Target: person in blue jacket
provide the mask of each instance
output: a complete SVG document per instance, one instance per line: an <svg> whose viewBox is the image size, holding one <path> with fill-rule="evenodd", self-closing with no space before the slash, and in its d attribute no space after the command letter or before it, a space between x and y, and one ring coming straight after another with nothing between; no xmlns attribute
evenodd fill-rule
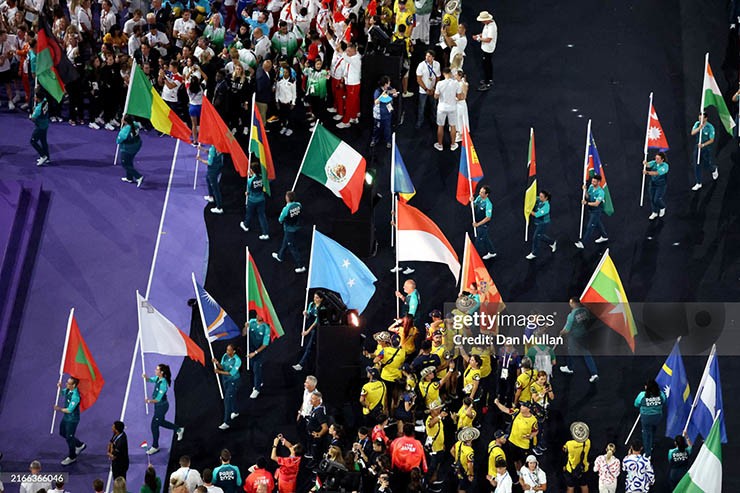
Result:
<svg viewBox="0 0 740 493"><path fill-rule="evenodd" d="M206 179L208 188L208 195L204 196L205 201L215 204L210 210L214 214L223 214L222 197L219 180L223 167L223 153L219 152L214 145L209 148L207 160L198 157L199 160L208 166Z"/></svg>
<svg viewBox="0 0 740 493"><path fill-rule="evenodd" d="M664 216L666 206L663 198L665 194L667 186L667 174L669 170L669 165L666 161L666 157L664 152L658 152L655 156L654 160L649 162L643 161L644 170L642 174L650 176L650 186L649 191L652 211L648 219L652 220Z"/></svg>
<svg viewBox="0 0 740 493"><path fill-rule="evenodd" d="M529 260L536 258L540 242L544 241L549 245L553 253L557 250L557 242L546 234L550 224L550 202L551 194L545 190L539 191L538 199L533 210L530 214L533 218L533 222L535 227L532 244L532 251L525 257Z"/></svg>
<svg viewBox="0 0 740 493"><path fill-rule="evenodd" d="M283 262L285 251L289 250L297 266L294 271L297 273L302 273L306 271L303 258L297 243L298 234L301 229L301 220L302 208L301 204L297 201L295 192L289 190L285 195L286 204L280 214L279 221L283 225L284 235L281 246L278 252L272 253L272 257L279 262Z"/></svg>
<svg viewBox="0 0 740 493"><path fill-rule="evenodd" d="M237 396L240 380L240 370L243 362L237 352L236 344L231 343L226 346L226 352L222 357L220 363L214 357L212 360L215 366L215 372L219 374L223 385L224 397L224 422L218 427L222 430L226 430L230 428L232 420L239 416L237 409Z"/></svg>
<svg viewBox="0 0 740 493"><path fill-rule="evenodd" d="M487 185L482 185L479 191L479 195L475 199L473 204L474 208L474 216L473 227L476 228L477 235L475 239L475 247L483 260L487 260L496 257L497 254L489 237L488 230L492 216L492 203L489 197L491 188Z"/></svg>
<svg viewBox="0 0 740 493"><path fill-rule="evenodd" d="M64 414L60 423L59 433L67 441L68 449L68 456L60 463L65 466L76 462L78 454L86 448L86 444L77 439L75 433L80 420L80 397L78 388L79 380L70 376L67 380L65 388L61 391L65 402L64 408L55 404L54 409ZM61 382L57 384L61 389Z"/></svg>
<svg viewBox="0 0 740 493"><path fill-rule="evenodd" d="M261 166L259 162L253 162L250 166L250 175L247 182L247 189L245 193L247 197L246 204L246 211L244 221L240 222L241 229L248 233L251 224L252 217L256 213L260 226L261 231L260 240L269 240L268 224L265 212L265 199L264 186Z"/></svg>
<svg viewBox="0 0 740 493"><path fill-rule="evenodd" d="M582 186L587 192L587 198L581 202L588 207L589 214L589 218L585 233L580 240L574 244L579 249L584 249L584 242L587 242L595 229L599 230L600 235L595 241L595 243L600 243L608 241L608 236L601 217L603 213L605 196L605 192L601 186L602 175L595 174L591 179L591 183L586 190L585 186Z"/></svg>
<svg viewBox="0 0 740 493"><path fill-rule="evenodd" d="M639 408L644 450L644 454L651 458L654 444L654 438L657 428L663 417L664 406L666 401L666 396L660 388L655 380L648 380L645 385L645 389L638 394L634 402L634 407Z"/></svg>
<svg viewBox="0 0 740 493"><path fill-rule="evenodd" d="M39 154L37 161L37 166L44 166L50 161L48 144L47 140L47 136L49 124L49 105L45 96L39 93L34 96L35 105L34 109L29 118L34 122L35 127L31 137L30 142L33 147Z"/></svg>
<svg viewBox="0 0 740 493"><path fill-rule="evenodd" d="M117 143L120 147L121 157L121 163L127 175L120 180L130 183L136 183L140 188L143 181L143 176L134 168L134 158L141 148L142 144L140 136L141 125L133 119L129 114L123 117L121 129L116 139Z"/></svg>
<svg viewBox="0 0 740 493"><path fill-rule="evenodd" d="M249 310L250 317L245 326L243 333L247 338L247 343L248 357L250 361L251 369L253 373L253 390L249 397L255 400L259 395L262 389L264 383L263 378L262 368L264 361L263 353L269 345L271 340L271 328L255 310Z"/></svg>
<svg viewBox="0 0 740 493"><path fill-rule="evenodd" d="M159 452L159 428L162 427L176 431L178 441L182 440L184 432L184 427L180 427L173 423L166 420L165 416L169 406L167 398L167 391L171 384L171 372L169 366L165 364L160 364L156 367L155 376L149 377L143 373L143 378L149 382L154 383L154 387L151 399L145 399L146 403L154 404L154 415L151 422L151 428L153 440L152 445L146 452L147 456Z"/></svg>
<svg viewBox="0 0 740 493"><path fill-rule="evenodd" d="M708 116L706 112L701 112L691 131L691 136L696 136L696 147L694 147L693 156L696 183L692 188L693 191L698 191L702 186L702 170L711 171L713 180L717 180L719 175L717 165L714 159L715 127L708 121ZM699 162L697 165L697 153Z"/></svg>
<svg viewBox="0 0 740 493"><path fill-rule="evenodd" d="M293 370L300 371L309 364L309 359L313 351L313 347L315 343L319 326L326 324L327 310L325 303L326 294L322 291L317 289L313 296L313 301L309 303L304 313L309 324L307 328L302 331L302 337L307 337L307 341L305 341L303 354L300 360L297 364L292 366Z"/></svg>
<svg viewBox="0 0 740 493"><path fill-rule="evenodd" d="M398 92L391 87L391 82L389 76L382 76L379 82L379 87L374 91L373 121L374 121L370 146L373 147L380 141L381 136L386 143L387 148L391 149L392 117L393 106L392 103L392 98L397 97Z"/></svg>

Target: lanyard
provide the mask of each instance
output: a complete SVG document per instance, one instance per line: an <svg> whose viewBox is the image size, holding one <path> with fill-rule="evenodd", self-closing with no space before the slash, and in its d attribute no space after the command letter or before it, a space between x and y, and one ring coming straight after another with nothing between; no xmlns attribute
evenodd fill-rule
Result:
<svg viewBox="0 0 740 493"><path fill-rule="evenodd" d="M436 81L436 75L434 71L433 65L431 65L427 62L424 63L427 65L427 66L429 73L430 80L431 79Z"/></svg>

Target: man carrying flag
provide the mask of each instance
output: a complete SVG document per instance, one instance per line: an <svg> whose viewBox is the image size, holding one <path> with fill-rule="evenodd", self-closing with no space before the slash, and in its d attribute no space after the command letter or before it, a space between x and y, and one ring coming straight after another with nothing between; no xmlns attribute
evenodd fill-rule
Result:
<svg viewBox="0 0 740 493"><path fill-rule="evenodd" d="M656 153L654 160L648 162L643 160L643 174L650 177L650 190L649 188L651 207L652 212L649 217L649 221L664 216L666 206L663 198L665 194L667 185L667 174L669 170L669 165L666 161L666 157L664 152L660 151Z"/></svg>
<svg viewBox="0 0 740 493"><path fill-rule="evenodd" d="M599 229L600 235L595 241L595 243L600 243L608 241L608 236L601 218L604 208L605 193L601 185L602 177L597 174L592 176L590 185L587 190L587 195L586 199L582 200L582 204L588 206L589 210L589 221L585 233L579 241L575 242L575 246L579 249L584 249L584 241L588 241L595 229ZM583 188L586 189L584 184Z"/></svg>
<svg viewBox="0 0 740 493"><path fill-rule="evenodd" d="M66 466L76 462L78 454L86 448L86 444L80 441L75 435L76 430L80 420L80 395L78 389L79 379L70 376L67 380L65 387L62 391L65 403L63 407L55 405L53 410L63 413L64 415L60 424L60 435L66 440L68 447L68 454L66 458L61 461L62 465ZM56 384L61 388L61 383Z"/></svg>
<svg viewBox="0 0 740 493"><path fill-rule="evenodd" d="M253 372L253 389L250 398L255 399L259 396L263 386L263 377L262 368L264 361L264 357L262 353L268 348L271 338L271 329L260 314L255 310L250 310L250 318L245 327L245 335L248 339L247 343L249 352L247 356L251 363L251 368Z"/></svg>
<svg viewBox="0 0 740 493"><path fill-rule="evenodd" d="M717 180L719 175L717 166L714 160L715 127L708 121L708 116L706 111L702 111L698 116L698 120L693 126L691 132L691 136L697 136L697 140L694 155L697 156L695 160L695 184L692 188L693 191L697 191L702 188L702 169L711 172L713 180Z"/></svg>
<svg viewBox="0 0 740 493"><path fill-rule="evenodd" d="M691 406L691 392L681 354L678 341L677 341L655 379L659 387L664 393L667 399L665 404L666 418L666 429L665 436L672 438L681 434L690 412Z"/></svg>
<svg viewBox="0 0 740 493"><path fill-rule="evenodd" d="M539 192L537 200L533 209L530 213L535 226L535 230L533 235L532 250L525 258L529 260L536 258L538 251L540 242L545 241L551 249L553 253L557 250L557 241L547 235L547 230L550 224L550 192L543 190Z"/></svg>
<svg viewBox="0 0 740 493"><path fill-rule="evenodd" d="M498 256L488 234L488 229L492 216L493 207L489 198L490 192L490 186L484 185L479 189L479 194L474 201L474 216L473 227L476 228L477 234L475 241L476 248L484 261Z"/></svg>

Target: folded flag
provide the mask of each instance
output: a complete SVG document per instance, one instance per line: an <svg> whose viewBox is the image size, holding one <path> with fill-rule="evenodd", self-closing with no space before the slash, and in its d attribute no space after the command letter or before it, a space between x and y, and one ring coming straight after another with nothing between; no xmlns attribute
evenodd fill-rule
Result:
<svg viewBox="0 0 740 493"><path fill-rule="evenodd" d="M186 356L193 360L205 365L204 352L193 340L180 330L170 321L153 307L150 302L142 297L137 290L137 300L139 319L139 326L142 351L146 353L154 353L171 356Z"/></svg>
<svg viewBox="0 0 740 493"><path fill-rule="evenodd" d="M601 187L603 188L605 196L603 206L603 210L605 214L610 215L614 214L614 209L604 170L602 166L594 138L589 126L588 144L587 171L585 179L587 182L596 174L601 175Z"/></svg>
<svg viewBox="0 0 740 493"><path fill-rule="evenodd" d="M278 317L254 260L247 249L247 273L246 277L247 289L247 307L248 313L253 310L257 312L262 318L271 328L271 341L284 335L284 331Z"/></svg>
<svg viewBox="0 0 740 493"><path fill-rule="evenodd" d="M74 314L70 313L69 329L66 353L64 357L63 372L79 380L78 389L80 396L80 411L84 411L93 405L96 401L100 393L105 382L82 336Z"/></svg>
<svg viewBox="0 0 740 493"><path fill-rule="evenodd" d="M246 155L238 142L214 107L204 95L202 104L200 122L200 129L198 139L201 143L214 145L219 152L230 154L235 168L242 178L248 175L249 163Z"/></svg>
<svg viewBox="0 0 740 493"><path fill-rule="evenodd" d="M709 54L706 55L705 71L703 83L703 101L705 109L710 106L714 106L717 110L721 121L728 134L733 135L733 130L735 126L734 118L730 113L711 69L709 62Z"/></svg>
<svg viewBox="0 0 740 493"><path fill-rule="evenodd" d="M524 215L527 226L529 225L530 215L537 203L537 188L536 165L535 142L533 129L531 127L528 154L528 178L524 201Z"/></svg>
<svg viewBox="0 0 740 493"><path fill-rule="evenodd" d="M681 354L678 341L676 343L656 377L656 381L667 397L667 401L665 405L666 417L666 436L671 438L681 434L689 415L691 407L691 392Z"/></svg>
<svg viewBox="0 0 740 493"><path fill-rule="evenodd" d="M241 331L234 321L216 301L195 279L194 274L191 274L198 304L209 342L232 339L241 335Z"/></svg>
<svg viewBox="0 0 740 493"><path fill-rule="evenodd" d="M399 149L395 144L395 138L394 141L394 153L392 162L393 170L392 180L393 184L391 192L394 193L398 193L401 201L408 202L416 193L415 188L411 180Z"/></svg>
<svg viewBox="0 0 740 493"><path fill-rule="evenodd" d="M649 120L647 134L647 148L656 148L662 151L668 150L669 146L664 132L656 111L651 102L649 117Z"/></svg>
<svg viewBox="0 0 740 493"><path fill-rule="evenodd" d="M462 146L459 169L456 193L456 198L462 205L468 205L473 196L478 183L483 179L483 171L471 138L466 126L462 128Z"/></svg>
<svg viewBox="0 0 740 493"><path fill-rule="evenodd" d="M351 309L355 309L362 314L375 291L375 283L377 279L366 265L350 251L332 239L314 230L312 245L310 276L308 282L308 288L325 288L339 293L346 306Z"/></svg>

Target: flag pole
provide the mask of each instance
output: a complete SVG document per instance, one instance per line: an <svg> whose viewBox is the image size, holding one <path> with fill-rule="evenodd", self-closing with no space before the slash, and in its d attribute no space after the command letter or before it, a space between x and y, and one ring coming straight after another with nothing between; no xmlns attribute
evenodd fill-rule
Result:
<svg viewBox="0 0 740 493"><path fill-rule="evenodd" d="M137 298L137 317L139 332L138 334L137 347L140 353L142 368L142 373L145 374L146 373L143 347L143 342L141 342L141 306L138 306L138 301L140 294L138 290L136 290ZM148 416L148 403L146 402L147 396L146 378L143 383L145 402L145 407L146 413ZM148 302L148 298L144 299Z"/></svg>
<svg viewBox="0 0 740 493"><path fill-rule="evenodd" d="M201 321L206 339L207 340L212 360L215 359L211 341L209 336L201 301L200 293L199 293L194 273L191 272L191 276L195 293ZM216 378L220 395L223 401L224 400L224 396L219 374L215 373Z"/></svg>
<svg viewBox="0 0 740 493"><path fill-rule="evenodd" d="M395 178L395 169L396 139L396 134L397 133L393 132L392 137L392 151L391 156L390 179L390 192L392 200L391 217L394 218L395 216L395 194L394 190ZM395 229L391 228L391 248L394 248L394 230Z"/></svg>
<svg viewBox="0 0 740 493"><path fill-rule="evenodd" d="M131 94L133 79L137 64L134 58L130 73L128 86L126 98L125 100L121 123L122 125L123 117L126 116ZM114 157L114 161L113 165L116 167L119 153L120 144L116 143L116 151Z"/></svg>
<svg viewBox="0 0 740 493"><path fill-rule="evenodd" d="M700 116L704 112L705 106L705 92L703 82L702 83L702 88L700 108ZM705 55L705 67L703 77L705 78L707 75L707 71L709 60L709 51ZM700 163L701 155L701 147L697 147L697 163L696 161L697 167ZM701 143L701 130L699 130L698 137L698 143Z"/></svg>
<svg viewBox="0 0 740 493"><path fill-rule="evenodd" d="M459 278L459 286L462 292L463 273L467 272L466 268L466 264L468 259L469 249L469 245L470 241L468 232L466 230L465 235L465 239L463 255L463 260L461 264L461 274Z"/></svg>
<svg viewBox="0 0 740 493"><path fill-rule="evenodd" d="M74 308L71 308L69 316L63 349L61 361L60 360L59 378L58 383L54 405L57 405L61 391L61 385L64 368L68 346L71 328L71 324L73 319L74 312ZM57 411L54 409L50 432L52 435L54 431L55 421Z"/></svg>
<svg viewBox="0 0 740 493"><path fill-rule="evenodd" d="M396 216L393 221L395 232L396 237L395 256L395 278L396 284L397 290L400 282L399 265L399 246L397 237L398 235L398 215L396 211ZM396 295L396 319L400 318L400 298ZM398 211L397 201L398 203L398 197L394 195L393 199L395 206L395 210Z"/></svg>
<svg viewBox="0 0 740 493"><path fill-rule="evenodd" d="M313 257L315 240L316 227L314 223L313 227L311 248L309 258L308 274L305 293L304 310L301 337L301 347L304 347L304 341L305 337L302 333L305 331L307 318L306 311L308 306L309 298L309 292L311 281L311 275L313 264Z"/></svg>
<svg viewBox="0 0 740 493"><path fill-rule="evenodd" d="M524 237L525 244L528 240L529 216L526 216L525 221L525 239ZM532 145L533 137L533 127L530 127L530 145ZM529 167L531 166L531 162L528 162L528 166L527 167L529 172ZM526 194L527 190L525 188L525 200L526 198ZM532 150L528 149L528 152ZM528 172L528 176L529 178L529 174ZM527 177L527 181L528 183L528 179Z"/></svg>
<svg viewBox="0 0 740 493"><path fill-rule="evenodd" d="M249 139L248 154L248 166L251 166L252 149L251 146L251 138L253 130L254 122L254 117L256 102L256 93L253 93L252 99L250 125Z"/></svg>
<svg viewBox="0 0 740 493"><path fill-rule="evenodd" d="M291 189L291 191L294 191L296 186L304 164L313 139L315 135L317 129L322 123L317 123L312 130L311 135L298 171L295 180Z"/></svg>
<svg viewBox="0 0 740 493"><path fill-rule="evenodd" d="M251 358L249 357L250 351L249 352L250 345L249 322L249 277L250 259L249 248L250 247L246 246L246 266L245 270L246 292L246 301L247 323L246 346L247 350L246 359L246 369L250 371L250 362Z"/></svg>
<svg viewBox="0 0 740 493"><path fill-rule="evenodd" d="M468 141L472 143L472 140L466 127L463 127L463 131L467 134L467 140L465 137L463 138L464 142L463 143L466 147L466 154L467 158L466 161L467 171L468 177L467 177L469 186L471 214L473 222L475 224L474 198L470 165L471 149L467 145ZM474 225L474 237L477 238L477 229Z"/></svg>
<svg viewBox="0 0 740 493"><path fill-rule="evenodd" d="M591 130L591 121L589 118L587 129L586 141L584 155L584 165L582 177L583 177L583 185L582 204L580 218L579 237L579 241L582 237L585 207L585 203L584 205L583 202L586 198L586 177L588 166L589 146L590 142Z"/></svg>
<svg viewBox="0 0 740 493"><path fill-rule="evenodd" d="M648 112L644 145L644 157L643 162L647 161L648 153L648 141L650 125L651 116L651 112L653 107L653 91L650 94L650 102ZM644 192L646 177L647 176L643 173L642 178L641 190L640 199L640 207L644 206L643 205L644 199ZM643 172L646 170L646 165L643 165Z"/></svg>
<svg viewBox="0 0 740 493"><path fill-rule="evenodd" d="M200 144L198 144L197 149L195 161L195 169L193 186L193 190L196 190L197 186L197 178L199 169L199 165L201 148Z"/></svg>
<svg viewBox="0 0 740 493"><path fill-rule="evenodd" d="M690 410L688 418L683 430L683 434L687 431L695 408L702 392L707 378L712 360L716 354L716 344L713 345L706 363L703 375L698 388L693 402Z"/></svg>

